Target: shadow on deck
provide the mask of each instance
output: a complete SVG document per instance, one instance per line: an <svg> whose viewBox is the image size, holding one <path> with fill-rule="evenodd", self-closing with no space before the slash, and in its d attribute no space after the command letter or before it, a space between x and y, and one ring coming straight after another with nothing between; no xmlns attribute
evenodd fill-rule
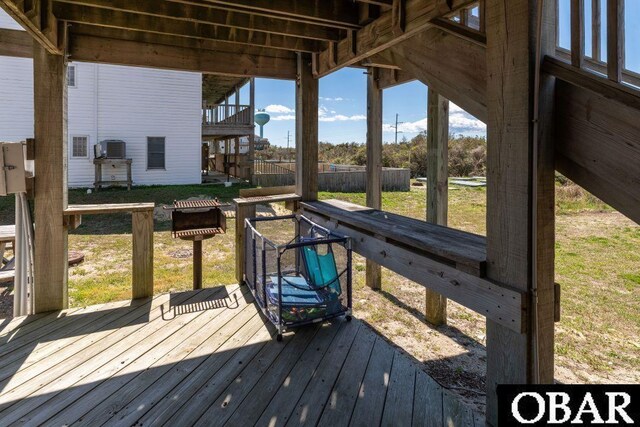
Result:
<svg viewBox="0 0 640 427"><path fill-rule="evenodd" d="M121 302L14 319L0 325L0 415L3 424L50 425L285 425L471 425L484 425L484 420L465 406L422 371L417 363L389 344L362 321L347 322L342 319L289 332L281 343L272 338L276 333L253 303L245 287L229 286L198 291L159 295L151 300Z"/></svg>

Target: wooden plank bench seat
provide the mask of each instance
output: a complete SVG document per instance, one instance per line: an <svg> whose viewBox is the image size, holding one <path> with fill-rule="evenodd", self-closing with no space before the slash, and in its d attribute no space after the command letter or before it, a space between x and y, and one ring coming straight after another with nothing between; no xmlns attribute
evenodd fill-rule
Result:
<svg viewBox="0 0 640 427"><path fill-rule="evenodd" d="M330 217L331 219L365 232L407 247L412 250L421 252L428 257L478 277L484 277L486 273L486 239L482 236L462 231L429 223L415 219L338 200L328 200L302 203L303 209Z"/></svg>
<svg viewBox="0 0 640 427"><path fill-rule="evenodd" d="M461 231L431 224L414 219L337 200L300 202L300 212L314 222L341 234L351 237L353 250L368 259L401 275L519 333L526 329L526 295L520 291L484 278L486 271L486 246L484 237Z"/></svg>

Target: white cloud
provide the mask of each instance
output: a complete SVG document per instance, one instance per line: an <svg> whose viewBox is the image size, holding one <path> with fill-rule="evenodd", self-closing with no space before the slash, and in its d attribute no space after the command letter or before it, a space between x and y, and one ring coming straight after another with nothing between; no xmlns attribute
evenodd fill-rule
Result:
<svg viewBox="0 0 640 427"><path fill-rule="evenodd" d="M348 121L359 121L366 120L366 116L364 115L357 115L347 116L339 114L335 115L319 117L319 121L325 122Z"/></svg>
<svg viewBox="0 0 640 427"><path fill-rule="evenodd" d="M486 132L486 125L481 121L472 116L454 103L450 103L450 112L449 121L450 131L454 133L458 133L475 132L482 133ZM425 116L425 118L412 122L405 122L398 125L399 132L406 133L418 133L427 130L428 120ZM392 124L383 124L383 131L390 133L396 132Z"/></svg>
<svg viewBox="0 0 640 427"><path fill-rule="evenodd" d="M320 100L329 101L333 101L337 102L344 101L348 100L346 98L338 97L333 98L331 97L319 97Z"/></svg>
<svg viewBox="0 0 640 427"><path fill-rule="evenodd" d="M291 114L289 115L284 115L271 117L271 120L274 121L280 121L295 120L295 115L291 115Z"/></svg>
<svg viewBox="0 0 640 427"><path fill-rule="evenodd" d="M267 106L264 110L268 113L273 114L285 114L292 113L295 111L294 110L283 105L276 104L272 104Z"/></svg>
<svg viewBox="0 0 640 427"><path fill-rule="evenodd" d="M406 122L398 124L398 131L405 133L418 133L427 129L427 118L426 118L413 122ZM395 132L395 129L392 124L383 124L383 131L388 132Z"/></svg>
<svg viewBox="0 0 640 427"><path fill-rule="evenodd" d="M323 122L331 122L354 121L361 121L366 120L366 115L353 115L349 116L341 114L335 114L335 111L330 111L319 109L318 115L319 115L318 121ZM271 117L271 120L276 121L286 121L295 120L295 115L291 114L287 114L285 115L278 115Z"/></svg>

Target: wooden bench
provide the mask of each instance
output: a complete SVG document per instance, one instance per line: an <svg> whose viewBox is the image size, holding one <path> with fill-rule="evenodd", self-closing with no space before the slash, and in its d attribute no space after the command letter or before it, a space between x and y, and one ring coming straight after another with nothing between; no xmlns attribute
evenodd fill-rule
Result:
<svg viewBox="0 0 640 427"><path fill-rule="evenodd" d="M302 198L295 193L295 186L285 186L283 187L273 187L254 189L246 189L240 190L240 198L233 199L236 206L236 229L235 233L236 255L236 277L239 283L243 283L244 279L244 254L245 232L244 228L245 219L256 217L256 206L260 204L266 204L278 202L284 202L287 209L295 212L298 208L298 203Z"/></svg>
<svg viewBox="0 0 640 427"><path fill-rule="evenodd" d="M132 299L147 297L153 296L153 257L154 203L125 203L123 204L101 204L69 205L64 212L66 226L70 229L75 229L80 225L82 215L110 214L119 213L132 213Z"/></svg>
<svg viewBox="0 0 640 427"><path fill-rule="evenodd" d="M418 220L337 200L300 202L301 212L313 222L352 238L353 251L411 280L437 292L485 316L518 332L526 328L525 321L526 296L521 292L485 279L486 269L486 242L483 236L432 224Z"/></svg>

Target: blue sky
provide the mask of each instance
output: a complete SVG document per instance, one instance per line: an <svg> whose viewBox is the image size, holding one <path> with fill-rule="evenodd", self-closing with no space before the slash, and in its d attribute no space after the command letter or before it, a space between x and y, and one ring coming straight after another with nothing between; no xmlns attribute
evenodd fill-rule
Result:
<svg viewBox="0 0 640 427"><path fill-rule="evenodd" d="M319 89L319 140L333 143L350 142L364 142L366 135L366 76L363 69L345 68L321 79ZM427 87L419 82L412 82L385 90L383 98L383 137L385 141L394 141L395 114L399 114L399 140L404 136L411 138L426 128ZM274 145L287 146L287 132L290 132L290 143L292 148L295 140L295 82L269 79L256 79L256 108L268 110L272 120L265 126L264 134ZM486 131L484 124L455 106L452 106L451 127L453 132L474 135L484 135Z"/></svg>
<svg viewBox="0 0 640 427"><path fill-rule="evenodd" d="M353 69L347 68L320 79L320 111L319 140L333 143L350 142L364 142L366 135L366 76L361 69ZM399 115L401 133L398 138L406 137L411 138L426 127L427 86L419 82L413 82L384 90L383 105L384 141L394 141L394 131L391 127L395 121L395 113ZM295 135L294 107L295 103L295 89L293 81L256 79L256 106L269 112L272 119L265 127L264 133L274 145L287 146L287 132L290 132L291 147L294 147ZM640 0L625 0L626 40L626 68L640 73L640 26L636 24L640 17ZM456 106L451 105L450 128L453 133L468 135L486 135L486 129L484 124ZM560 34L559 43L561 47L569 48L570 40L569 10L570 0L560 0ZM591 55L591 28L586 24L586 54ZM602 55L606 60L606 25L603 25L602 44ZM588 23L591 19L591 1L585 1L585 16ZM602 1L602 22L606 23L606 1ZM248 93L242 96L248 98Z"/></svg>

